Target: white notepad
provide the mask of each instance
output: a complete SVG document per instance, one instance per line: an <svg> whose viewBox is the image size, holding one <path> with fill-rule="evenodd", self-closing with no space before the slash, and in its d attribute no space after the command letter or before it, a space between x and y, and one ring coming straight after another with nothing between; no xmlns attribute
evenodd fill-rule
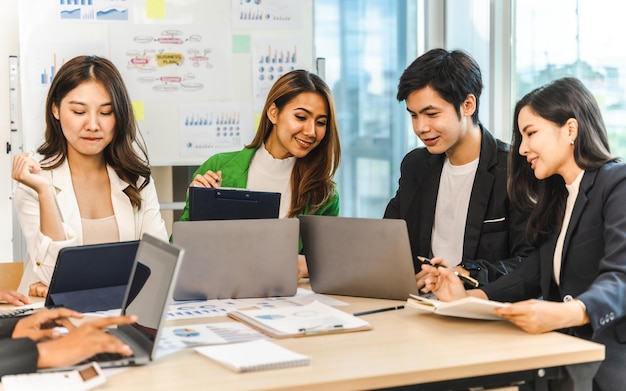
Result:
<svg viewBox="0 0 626 391"><path fill-rule="evenodd" d="M310 357L290 350L267 340L255 340L253 341L232 344L200 347L195 348L196 351L221 364L236 372L245 372L252 371L284 368L309 365L312 362Z"/></svg>

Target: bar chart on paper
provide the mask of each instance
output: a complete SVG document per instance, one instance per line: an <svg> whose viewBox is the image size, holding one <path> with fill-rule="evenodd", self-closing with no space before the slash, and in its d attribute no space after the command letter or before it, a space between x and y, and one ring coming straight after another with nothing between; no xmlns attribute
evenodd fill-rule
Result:
<svg viewBox="0 0 626 391"><path fill-rule="evenodd" d="M128 0L59 0L59 18L62 20L83 20L87 21L91 20L114 21L129 21L128 12L129 14Z"/></svg>
<svg viewBox="0 0 626 391"><path fill-rule="evenodd" d="M284 74L293 70L303 68L302 60L299 55L300 42L296 40L285 40L281 41L275 40L272 42L258 40L253 47L253 73L254 107L257 110L262 109L263 104L269 90L275 81Z"/></svg>
<svg viewBox="0 0 626 391"><path fill-rule="evenodd" d="M233 22L235 26L245 28L257 28L269 25L274 28L297 28L301 26L303 17L302 7L300 3L289 0L232 0Z"/></svg>
<svg viewBox="0 0 626 391"><path fill-rule="evenodd" d="M278 48L268 45L267 52L263 55L259 56L258 66L257 70L259 80L274 80L283 74L294 69L298 62L297 53L297 47L289 48Z"/></svg>
<svg viewBox="0 0 626 391"><path fill-rule="evenodd" d="M42 85L49 85L52 81L59 67L65 63L65 58L60 58L60 61L57 61L57 54L53 52L51 64L43 68L42 72L40 76L40 80Z"/></svg>
<svg viewBox="0 0 626 391"><path fill-rule="evenodd" d="M179 110L180 116L180 156L209 156L213 153L224 151L240 149L247 142L251 139L253 133L252 114L250 108L234 104L217 104L195 105L181 105Z"/></svg>

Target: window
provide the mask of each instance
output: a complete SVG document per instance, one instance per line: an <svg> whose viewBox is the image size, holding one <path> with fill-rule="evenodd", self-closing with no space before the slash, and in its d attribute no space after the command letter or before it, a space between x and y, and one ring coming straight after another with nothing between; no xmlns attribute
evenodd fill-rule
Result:
<svg viewBox="0 0 626 391"><path fill-rule="evenodd" d="M396 100L397 84L402 71L415 59L417 51L417 0L315 0L315 39L316 57L326 58L325 80L332 89L336 105L342 152L342 162L335 178L339 189L342 216L381 218L388 202L396 192L400 163L405 154L416 145L416 138L412 131L410 120L404 105Z"/></svg>
<svg viewBox="0 0 626 391"><path fill-rule="evenodd" d="M490 91L495 87L491 84L490 59L490 0L447 0L446 5L445 29L446 47L449 50L461 49L468 53L478 64L480 68L483 82L483 90L480 97L479 108L479 120L493 135L499 138L510 133L507 129L500 129L497 124L492 123L490 115L492 109L490 102L491 95Z"/></svg>
<svg viewBox="0 0 626 391"><path fill-rule="evenodd" d="M622 34L623 15L626 10L626 4L609 0L553 0L549 1L517 0L514 9L514 67L511 93L515 102L532 89L556 79L567 76L578 77L594 95L602 111L609 138L612 155L626 158L626 98L624 94L626 83L626 53L623 49Z"/></svg>

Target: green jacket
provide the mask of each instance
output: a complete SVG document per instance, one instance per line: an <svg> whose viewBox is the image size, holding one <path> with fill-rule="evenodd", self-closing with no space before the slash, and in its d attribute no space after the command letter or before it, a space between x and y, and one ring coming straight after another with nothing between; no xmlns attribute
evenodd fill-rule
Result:
<svg viewBox="0 0 626 391"><path fill-rule="evenodd" d="M252 148L245 148L239 151L222 153L214 155L202 164L195 172L193 176L206 174L205 173L210 170L214 172L222 171L222 186L234 188L246 188L247 183L249 166L256 149ZM339 198L336 190L335 194L320 208L313 214L320 215L337 216L339 213ZM187 195L186 203L180 221L189 221L189 200ZM309 214L310 207L308 205L301 214L305 215Z"/></svg>

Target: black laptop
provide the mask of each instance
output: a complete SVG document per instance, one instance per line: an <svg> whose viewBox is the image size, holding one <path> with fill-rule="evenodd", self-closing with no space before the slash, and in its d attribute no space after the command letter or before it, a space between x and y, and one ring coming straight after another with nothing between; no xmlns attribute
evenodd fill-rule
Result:
<svg viewBox="0 0 626 391"><path fill-rule="evenodd" d="M81 312L94 312L121 308L139 243L139 241L125 241L110 243L76 246L62 248L59 253L45 302L45 307L66 307Z"/></svg>
<svg viewBox="0 0 626 391"><path fill-rule="evenodd" d="M280 200L281 194L277 192L254 191L243 189L233 189L189 187L189 215L191 221L218 220L247 219L259 219L278 218L279 214Z"/></svg>

